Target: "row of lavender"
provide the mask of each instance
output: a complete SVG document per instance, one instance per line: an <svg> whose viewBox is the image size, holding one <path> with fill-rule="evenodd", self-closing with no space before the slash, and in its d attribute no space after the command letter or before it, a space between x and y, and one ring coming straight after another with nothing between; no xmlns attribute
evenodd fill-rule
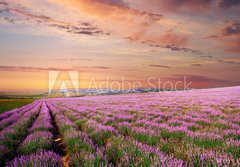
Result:
<svg viewBox="0 0 240 167"><path fill-rule="evenodd" d="M0 115L0 130L1 130L6 127L17 121L19 119L28 111L33 108L40 103L39 101L35 101L34 103L24 106L20 108L15 109L4 113Z"/></svg>
<svg viewBox="0 0 240 167"><path fill-rule="evenodd" d="M1 137L0 141L1 143L1 167L5 164L9 167L13 167L38 166L63 166L61 159L61 157L52 151L53 141L53 136L52 131L53 127L51 123L52 120L49 109L44 101L38 101L33 103L26 108L21 108L14 111L22 110L19 113L25 113L21 117L12 124L10 126L6 126L0 133ZM11 115L13 118L15 114L18 115L18 111L17 113L12 113Z"/></svg>
<svg viewBox="0 0 240 167"><path fill-rule="evenodd" d="M225 89L227 90L204 91L197 91L189 93L172 93L127 95L92 97L87 97L79 99L71 99L67 101L57 99L48 101L53 104L65 115L78 125L79 130L85 132L97 145L102 150L101 155L108 163L126 165L140 163L151 165L160 164L170 166L240 166L240 135L239 131L240 127L240 113L239 88L233 90ZM131 147L130 142L137 147L137 153L125 150L135 150ZM152 150L151 155L147 154L146 150ZM141 155L139 158L132 155ZM157 160L160 156L161 162ZM145 147L145 150L140 149ZM170 161L169 157L173 158Z"/></svg>
<svg viewBox="0 0 240 167"><path fill-rule="evenodd" d="M106 162L102 155L100 154L98 150L99 150L98 146L94 143L94 141L89 138L87 134L79 130L76 123L73 122L61 112L62 110L57 106L53 105L50 103L48 103L49 107L53 113L54 119L59 130L59 132L62 138L61 139L61 143L65 145L67 154L63 159L64 159L64 163L68 166L105 166Z"/></svg>
<svg viewBox="0 0 240 167"><path fill-rule="evenodd" d="M17 147L21 142L27 134L27 130L31 125L37 116L40 108L41 106L41 101L37 101L37 102L31 104L26 107L23 107L19 109L15 110L14 109L15 113L11 113L9 117L4 119L0 122L2 129L1 127L0 136L0 153L1 165L5 163L6 161L7 160L12 158L15 156ZM7 114L2 114L5 115Z"/></svg>

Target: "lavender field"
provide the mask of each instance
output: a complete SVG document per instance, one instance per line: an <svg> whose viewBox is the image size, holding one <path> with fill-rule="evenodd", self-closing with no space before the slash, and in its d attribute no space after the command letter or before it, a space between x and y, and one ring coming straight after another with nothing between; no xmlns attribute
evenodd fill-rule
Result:
<svg viewBox="0 0 240 167"><path fill-rule="evenodd" d="M0 115L0 158L1 162L0 166L16 167L35 166L33 167L87 166L147 166L179 167L184 166L227 166L240 167L240 87L233 87L231 88L222 88L199 90L195 90L188 92L169 92L115 95L73 98L67 98L45 99L36 101L28 105L4 113Z"/></svg>

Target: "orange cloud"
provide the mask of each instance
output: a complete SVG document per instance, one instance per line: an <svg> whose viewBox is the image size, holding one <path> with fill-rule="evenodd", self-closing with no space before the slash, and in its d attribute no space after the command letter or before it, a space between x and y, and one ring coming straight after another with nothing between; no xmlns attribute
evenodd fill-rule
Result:
<svg viewBox="0 0 240 167"><path fill-rule="evenodd" d="M105 0L71 0L63 3L64 5L76 10L80 15L84 15L90 19L92 19L105 29L112 31L116 35L122 37L130 36L137 32L138 33L145 34L152 29L154 25L158 26L162 23L163 19L163 15L146 12L130 8L126 5L118 5L117 1ZM59 0L52 0L58 3L59 5Z"/></svg>
<svg viewBox="0 0 240 167"><path fill-rule="evenodd" d="M164 19L163 15L159 14L151 13L130 8L125 4L121 1L101 0L71 0L62 2L58 0L50 0L56 4L61 5L77 12L79 17L83 15L90 20L94 20L94 22L98 22L100 26L111 31L115 34L122 37L132 36L136 32L144 34L154 27L154 25L160 26L160 24Z"/></svg>
<svg viewBox="0 0 240 167"><path fill-rule="evenodd" d="M56 4L61 5L77 12L79 16L85 15L87 17L94 20L97 24L105 30L109 30L112 34L125 39L129 39L131 41L142 43L147 43L149 46L153 44L155 45L159 45L163 48L169 49L177 51L188 51L199 54L199 52L185 47L189 45L190 36L179 29L181 28L176 29L177 21L165 19L162 15L138 10L132 8L121 0L71 0L62 2L58 0L50 0ZM168 31L174 27L175 27L175 30ZM178 48L183 47L185 48Z"/></svg>
<svg viewBox="0 0 240 167"><path fill-rule="evenodd" d="M115 32L119 33L123 36L129 36L133 40L141 42L150 40L156 43L161 44L169 44L177 46L187 46L189 38L186 34L168 32L164 30L164 26L168 26L166 21L163 21L163 16L158 14L154 14L137 10L130 8L125 5L121 3L123 5L117 5L116 3L112 3L108 0L106 4L106 0L72 0L68 2L73 6L76 7L79 11L98 18L111 21L111 23L116 24L117 28L114 29ZM162 31L153 32L149 30L153 30L158 27L162 27ZM116 29L120 28L121 33Z"/></svg>
<svg viewBox="0 0 240 167"><path fill-rule="evenodd" d="M177 46L183 46L187 45L188 41L189 41L189 37L186 35L174 33L167 32L159 34L146 34L143 32L138 32L133 34L129 37L128 38L133 41L146 42L151 42L161 44L171 44Z"/></svg>
<svg viewBox="0 0 240 167"><path fill-rule="evenodd" d="M158 21L162 19L164 17L163 16L159 14L155 14L147 12L143 12L138 10L129 8L123 1L117 0L119 1L103 0L70 0L66 2L64 2L57 0L52 0L52 2L61 3L66 4L83 12L88 14L86 15L90 15L105 18L113 18L120 21L125 19L124 16L129 15L140 17L144 19L149 19L154 21Z"/></svg>
<svg viewBox="0 0 240 167"><path fill-rule="evenodd" d="M171 44L177 46L185 46L187 45L189 40L189 36L182 34L166 33L159 36L160 37L156 36L155 39L155 40L161 42L159 43ZM153 38L154 40L154 37Z"/></svg>
<svg viewBox="0 0 240 167"><path fill-rule="evenodd" d="M60 29L65 31L69 33L77 34L94 35L99 35L97 34L106 35L110 35L110 32L105 32L101 29L96 26L91 24L92 23L85 22L73 23L71 22L61 21L57 19L49 17L50 16L42 15L32 14L22 10L16 9L7 8L6 11L12 14L19 15L24 17L28 19L25 20L33 20L37 22L38 23L43 23L48 25L54 28ZM17 19L13 19L6 17L5 16L5 20L13 24L17 23Z"/></svg>
<svg viewBox="0 0 240 167"><path fill-rule="evenodd" d="M148 46L153 45L158 46L159 45L163 48L178 51L182 51L196 53L196 51L190 48L190 36L186 31L182 31L178 21L166 19L160 14L152 13L132 8L122 0L70 0L66 1L56 0L48 0L48 6L52 6L56 5L59 9L63 9L64 14L58 11L58 15L56 15L55 7L50 15L51 16L39 14L36 4L31 6L33 9L30 8L31 4L28 4L29 9L20 8L18 9L9 5L7 11L11 13L23 16L34 20L40 23L44 23L58 31L59 29L69 33L91 35L111 35L120 38L141 43L147 43ZM79 23L84 23L84 21L88 24L87 26ZM71 21L63 21L61 20L73 20ZM93 21L95 25L92 25Z"/></svg>

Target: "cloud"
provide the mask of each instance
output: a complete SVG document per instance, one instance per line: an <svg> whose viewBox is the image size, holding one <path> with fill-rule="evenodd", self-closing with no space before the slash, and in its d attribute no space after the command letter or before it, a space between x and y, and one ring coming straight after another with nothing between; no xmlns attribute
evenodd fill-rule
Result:
<svg viewBox="0 0 240 167"><path fill-rule="evenodd" d="M99 66L94 66L90 68L98 69L102 69L106 70L107 69L111 69L111 67Z"/></svg>
<svg viewBox="0 0 240 167"><path fill-rule="evenodd" d="M139 71L137 69L133 68L131 69L127 69L123 71Z"/></svg>
<svg viewBox="0 0 240 167"><path fill-rule="evenodd" d="M187 83L190 83L191 81L191 87L202 87L200 88L207 87L226 86L240 85L240 82L233 81L229 80L222 79L210 77L211 76L195 75L174 75L171 77L164 78L162 79L170 81L169 80L174 82L183 81L184 77L186 79Z"/></svg>
<svg viewBox="0 0 240 167"><path fill-rule="evenodd" d="M200 64L192 64L192 66L197 66L198 67L202 65Z"/></svg>
<svg viewBox="0 0 240 167"><path fill-rule="evenodd" d="M124 21L129 19L128 16L140 17L143 19L149 19L152 21L158 21L162 19L163 19L163 15L159 14L151 13L130 8L126 3L121 0L70 0L65 2L58 0L52 0L49 2L55 2L53 3L64 5L62 6L67 6L71 8L76 9L80 12L82 13L86 13L88 15L99 17L103 19L114 19L118 21Z"/></svg>
<svg viewBox="0 0 240 167"><path fill-rule="evenodd" d="M160 65L152 64L148 66L152 67L163 68L170 69L171 67L170 66L162 65Z"/></svg>
<svg viewBox="0 0 240 167"><path fill-rule="evenodd" d="M87 15L91 19L96 19L95 21L101 26L106 28L115 35L121 38L128 39L129 41L141 43L145 41L151 41L155 44L162 45L167 49L183 51L190 51L186 48L179 49L181 48L178 46L186 46L189 44L190 36L182 32L169 32L168 24L174 25L176 23L166 21L162 14L151 13L134 9L130 7L125 3L123 4L122 2L116 1L90 0L81 0L77 1L75 0L71 0L67 2L60 2L57 0L53 0L53 2L67 6L72 10L77 10L79 13L79 15Z"/></svg>
<svg viewBox="0 0 240 167"><path fill-rule="evenodd" d="M153 44L149 44L149 46L153 47L157 47L169 49L173 51L179 51L190 52L197 55L201 55L203 53L201 51L192 49L190 48L182 47L174 45L163 45Z"/></svg>
<svg viewBox="0 0 240 167"><path fill-rule="evenodd" d="M236 6L240 5L240 1L238 0L218 0L218 3L219 7L223 8L227 8Z"/></svg>
<svg viewBox="0 0 240 167"><path fill-rule="evenodd" d="M173 12L184 11L188 11L197 12L209 9L212 5L214 1L215 0L142 0L130 2L130 0L129 1L130 4L131 2L131 5L137 8L142 8L149 11L155 11L160 12L158 11L165 12Z"/></svg>
<svg viewBox="0 0 240 167"><path fill-rule="evenodd" d="M85 16L96 23L101 27L106 30L106 29L113 33L113 35L123 38L129 37L133 38L137 41L145 39L149 39L153 36L150 30L156 26L160 26L160 22L165 19L162 14L156 13L152 13L131 8L124 1L118 0L72 0L66 1L52 0L50 1L54 3L70 10L75 11L79 15Z"/></svg>
<svg viewBox="0 0 240 167"><path fill-rule="evenodd" d="M110 32L105 32L101 29L96 26L91 24L92 23L84 22L74 23L62 21L57 20L50 17L49 16L32 14L25 11L24 11L17 9L6 8L4 11L9 13L19 15L24 17L28 20L26 21L33 20L37 22L37 23L46 24L51 27L53 27L64 30L65 32L74 34L93 35L110 35ZM10 23L17 23L17 19L6 17L4 19Z"/></svg>
<svg viewBox="0 0 240 167"><path fill-rule="evenodd" d="M132 6L136 8L141 8L148 11L163 12L175 12L173 13L186 12L197 13L205 11L212 11L216 9L222 9L226 8L237 7L240 5L240 1L238 0L142 0L134 1L128 0L128 1L131 5Z"/></svg>
<svg viewBox="0 0 240 167"><path fill-rule="evenodd" d="M235 65L240 65L240 59L232 60L228 60L218 59L217 61L221 63Z"/></svg>
<svg viewBox="0 0 240 167"><path fill-rule="evenodd" d="M223 26L220 31L216 34L211 35L206 37L205 39L215 40L216 41L225 47L225 51L232 53L240 53L240 22L238 21L227 21Z"/></svg>
<svg viewBox="0 0 240 167"><path fill-rule="evenodd" d="M31 19L37 20L37 21L52 22L60 23L64 24L64 22L60 22L50 18L50 17L43 15L36 15L28 13L27 12L16 9L11 9L7 8L6 10L10 13L19 15L27 17Z"/></svg>
<svg viewBox="0 0 240 167"><path fill-rule="evenodd" d="M177 13L179 14L188 12L188 13L200 15L204 15L207 13L200 13L203 12L210 12L214 11L215 12L220 11L219 16L222 12L222 10L224 10L228 8L234 8L232 7L238 8L240 5L240 1L238 0L137 0L139 1L125 0L134 8L136 8L144 10L151 12L159 12L163 13L164 12Z"/></svg>
<svg viewBox="0 0 240 167"><path fill-rule="evenodd" d="M127 7L127 4L122 0L96 0L96 2L103 3L104 4L116 6L123 7Z"/></svg>
<svg viewBox="0 0 240 167"><path fill-rule="evenodd" d="M15 24L15 21L17 20L13 19L12 19L8 17L3 18L8 22L12 24Z"/></svg>
<svg viewBox="0 0 240 167"><path fill-rule="evenodd" d="M0 2L0 6L1 5L7 6L9 4L6 2Z"/></svg>
<svg viewBox="0 0 240 167"><path fill-rule="evenodd" d="M29 72L39 72L56 71L74 71L89 72L90 69L92 73L92 69L101 70L106 70L112 68L110 67L101 66L85 67L68 68L63 68L41 67L24 66L0 66L0 71L12 71ZM95 72L97 72L96 70Z"/></svg>
<svg viewBox="0 0 240 167"><path fill-rule="evenodd" d="M69 25L54 24L50 24L50 26L55 27L66 30L66 32L75 34L92 35L111 35L111 33L109 32L105 32L99 28L90 24L90 23L81 23L77 25L73 25L67 24Z"/></svg>
<svg viewBox="0 0 240 167"><path fill-rule="evenodd" d="M153 39L153 41L158 41L156 42L163 43L169 45L182 46L186 46L188 44L189 40L189 36L182 34L178 34L170 32L166 32L168 33L164 33L160 35L157 35L151 39Z"/></svg>
<svg viewBox="0 0 240 167"><path fill-rule="evenodd" d="M188 35L184 34L177 33L171 32L166 32L159 35L154 34L152 35L144 36L144 35L140 33L136 33L132 36L125 38L131 41L136 41L145 44L147 44L152 47L155 47L169 49L173 51L178 51L189 52L200 55L202 54L201 51L185 47L188 46L190 40L188 39L190 38Z"/></svg>
<svg viewBox="0 0 240 167"><path fill-rule="evenodd" d="M190 37L188 35L179 33L171 32L163 32L159 34L147 34L147 35L142 32L137 32L133 34L131 34L131 36L125 38L131 41L137 41L143 43L151 43L152 45L156 45L157 48L157 44L171 45L178 46L185 46L189 43L189 39Z"/></svg>
<svg viewBox="0 0 240 167"><path fill-rule="evenodd" d="M0 66L0 71L18 71L33 72L49 71L70 71L74 69L66 68L49 68L39 67L23 66Z"/></svg>
<svg viewBox="0 0 240 167"><path fill-rule="evenodd" d="M236 35L240 35L240 22L234 21L235 22L231 22L226 25L222 30L222 36L227 36Z"/></svg>
<svg viewBox="0 0 240 167"><path fill-rule="evenodd" d="M157 13L152 13L132 8L126 1L120 0L71 0L67 1L51 0L45 3L47 8L51 5L55 5L64 11L67 11L63 14L53 10L50 7L49 11L52 11L51 15L45 15L39 14L37 2L32 2L29 6L22 2L18 2L17 5L13 3L6 8L6 11L12 14L26 18L26 22L32 23L32 19L38 24L43 24L49 26L53 31L74 34L78 34L94 36L100 35L103 36L112 36L124 39L128 39L129 41L141 43L146 42L148 46L160 47L174 51L190 52L194 54L201 54L200 51L191 48L190 40L191 36L180 29L176 27L175 21L169 21L162 16L164 15ZM6 21L10 23L19 23L14 18L10 18ZM169 31L174 26L176 30ZM61 20L56 14L60 15ZM80 18L84 21L79 21ZM73 20L75 21L68 21Z"/></svg>
<svg viewBox="0 0 240 167"><path fill-rule="evenodd" d="M203 82L218 83L238 83L240 82L235 82L227 80L215 78L209 76L193 75L174 75L174 77L178 78L187 77L187 80L194 82Z"/></svg>
<svg viewBox="0 0 240 167"><path fill-rule="evenodd" d="M91 61L95 59L88 59L74 58L59 58L55 59L48 59L51 61Z"/></svg>
<svg viewBox="0 0 240 167"><path fill-rule="evenodd" d="M207 56L203 55L200 57L205 58L212 59L214 57L212 56Z"/></svg>
<svg viewBox="0 0 240 167"><path fill-rule="evenodd" d="M164 8L170 10L174 10L172 11L183 9L188 9L192 10L199 9L205 9L205 8L210 6L212 2L212 0L170 0L166 1L164 0L160 0L159 3L159 7L161 4L162 8Z"/></svg>

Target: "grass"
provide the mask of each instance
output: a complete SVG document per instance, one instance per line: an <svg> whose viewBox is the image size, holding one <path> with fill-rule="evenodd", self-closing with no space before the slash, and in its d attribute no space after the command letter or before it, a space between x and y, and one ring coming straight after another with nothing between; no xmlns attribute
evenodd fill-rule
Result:
<svg viewBox="0 0 240 167"><path fill-rule="evenodd" d="M87 120L82 119L78 119L78 120L74 122L78 125L80 130L82 130L87 121Z"/></svg>
<svg viewBox="0 0 240 167"><path fill-rule="evenodd" d="M203 147L207 149L211 148L222 147L223 145L223 141L217 140L203 139L195 139L193 142L193 144L199 147Z"/></svg>
<svg viewBox="0 0 240 167"><path fill-rule="evenodd" d="M118 129L122 135L127 136L128 136L132 133L131 129L125 126L121 126L123 127L119 127Z"/></svg>
<svg viewBox="0 0 240 167"><path fill-rule="evenodd" d="M170 154L171 150L170 146L167 144L163 144L161 147L161 151L162 151L167 154Z"/></svg>
<svg viewBox="0 0 240 167"><path fill-rule="evenodd" d="M26 105L30 103L31 103L37 99L0 99L0 114L5 112L6 111L12 110L12 109L21 107L22 106Z"/></svg>
<svg viewBox="0 0 240 167"><path fill-rule="evenodd" d="M76 153L71 156L69 162L69 166L75 166L90 167L105 166L105 160L97 155L96 157L92 157L88 158L89 156L94 155L86 151L81 151Z"/></svg>
<svg viewBox="0 0 240 167"><path fill-rule="evenodd" d="M119 148L121 147L117 145L121 145L116 141L112 144L114 145L112 145L106 149L106 151L107 159L111 162L115 164L118 164L124 156L124 153L122 149Z"/></svg>
<svg viewBox="0 0 240 167"><path fill-rule="evenodd" d="M51 143L51 141L49 142L49 139L48 138L44 138L40 136L41 137L37 138L26 144L20 148L20 152L24 154L29 154L35 152L36 152L43 149L44 150L50 150L52 148L51 144L48 144Z"/></svg>
<svg viewBox="0 0 240 167"><path fill-rule="evenodd" d="M106 148L106 152L107 160L114 165L123 166L147 166L151 166L151 158L154 158L154 154L146 154L140 151L139 148L131 143L127 142L120 138L114 137L110 139L109 138L109 143ZM126 156L129 158L124 160L124 157Z"/></svg>
<svg viewBox="0 0 240 167"><path fill-rule="evenodd" d="M214 127L222 129L228 129L230 127L224 124L217 123L213 125L215 126Z"/></svg>
<svg viewBox="0 0 240 167"><path fill-rule="evenodd" d="M77 137L66 139L65 138L65 143L69 152L70 154L71 152L71 154L79 151L80 150L85 150L89 152L92 152L93 151L91 147L87 144L83 142L82 141L80 137L81 136L77 136Z"/></svg>
<svg viewBox="0 0 240 167"><path fill-rule="evenodd" d="M104 125L108 126L113 124L114 123L113 120L108 120L110 121L107 121Z"/></svg>
<svg viewBox="0 0 240 167"><path fill-rule="evenodd" d="M201 121L196 121L197 124L204 126L208 126L209 124L207 122Z"/></svg>
<svg viewBox="0 0 240 167"><path fill-rule="evenodd" d="M102 131L101 133L97 132L93 132L90 136L95 140L98 145L99 147L100 145L100 147L105 145L107 143L108 139L110 139L114 134L112 132L106 131Z"/></svg>
<svg viewBox="0 0 240 167"><path fill-rule="evenodd" d="M199 128L194 126L190 126L189 128L188 126L188 129L194 132L198 130L199 130Z"/></svg>
<svg viewBox="0 0 240 167"><path fill-rule="evenodd" d="M165 130L162 130L161 132L161 136L163 139L167 139L174 138L178 140L181 140L186 136L185 133L181 132L169 132Z"/></svg>
<svg viewBox="0 0 240 167"><path fill-rule="evenodd" d="M182 125L179 123L169 123L169 125L174 127Z"/></svg>
<svg viewBox="0 0 240 167"><path fill-rule="evenodd" d="M232 154L234 157L235 158L237 159L240 158L240 148L238 147L230 147L226 149L226 152Z"/></svg>
<svg viewBox="0 0 240 167"><path fill-rule="evenodd" d="M146 134L138 133L134 133L133 136L134 139L138 140L138 141L143 143L146 144L153 146L154 146L156 145L158 141L158 137L156 136L151 136Z"/></svg>

